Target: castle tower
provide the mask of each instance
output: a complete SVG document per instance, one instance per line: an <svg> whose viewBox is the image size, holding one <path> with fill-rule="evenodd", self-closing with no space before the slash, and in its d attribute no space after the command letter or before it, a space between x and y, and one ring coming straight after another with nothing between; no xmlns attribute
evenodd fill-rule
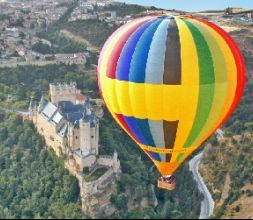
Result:
<svg viewBox="0 0 253 220"><path fill-rule="evenodd" d="M80 149L82 152L91 153L91 134L90 121L83 119L82 118L79 122L80 130Z"/></svg>
<svg viewBox="0 0 253 220"><path fill-rule="evenodd" d="M97 119L95 118L94 118L91 123L91 144L92 152L96 155L100 154L99 153L99 146L98 148L99 142L99 123Z"/></svg>
<svg viewBox="0 0 253 220"><path fill-rule="evenodd" d="M80 94L80 90L77 89L75 83L71 83L69 84L51 84L49 85L50 89L51 102L54 104L56 104L61 101L70 101L74 104L76 103L76 99L78 94Z"/></svg>

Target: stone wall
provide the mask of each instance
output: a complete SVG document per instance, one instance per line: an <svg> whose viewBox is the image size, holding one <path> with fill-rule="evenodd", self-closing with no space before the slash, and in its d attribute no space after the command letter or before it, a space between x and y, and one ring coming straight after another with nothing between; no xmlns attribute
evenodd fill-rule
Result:
<svg viewBox="0 0 253 220"><path fill-rule="evenodd" d="M97 180L90 182L86 182L81 174L75 170L75 163L73 159L65 160L65 168L69 170L69 172L77 178L79 183L81 200L82 204L82 211L87 215L92 218L98 218L98 214L102 211L106 213L109 217L115 210L114 206L110 202L111 195L116 192L116 186L117 178L112 168L109 168L107 172Z"/></svg>
<svg viewBox="0 0 253 220"><path fill-rule="evenodd" d="M37 129L38 133L40 133L45 139L46 145L54 150L57 156L59 156L63 154L65 150L66 143L66 139L56 135L56 129L54 125L50 123L45 123L45 118L37 112L34 112L35 116L33 119L33 121Z"/></svg>
<svg viewBox="0 0 253 220"><path fill-rule="evenodd" d="M102 155L104 156L99 156L99 157L97 161L98 164L104 166L112 167L113 165L113 157L112 156L108 156Z"/></svg>
<svg viewBox="0 0 253 220"><path fill-rule="evenodd" d="M91 167L92 165L96 163L96 156L94 155L89 155L85 157L83 157L83 158L78 155L77 156L74 152L73 156L78 166L78 169L81 173L84 167Z"/></svg>
<svg viewBox="0 0 253 220"><path fill-rule="evenodd" d="M82 187L81 193L82 197L82 208L83 212L90 216L92 218L98 218L98 214L101 212L107 213L107 215L111 215L115 210L113 206L110 202L111 195L115 193L116 193L116 185L117 179L112 168L108 168L110 169L101 177L97 180L92 182L86 183L88 182L83 182Z"/></svg>
<svg viewBox="0 0 253 220"><path fill-rule="evenodd" d="M119 175L121 171L120 168L120 161L118 160L118 156L116 152L115 152L113 156L102 155L98 157L97 163L102 166L105 166L112 167L114 172L118 175L118 173Z"/></svg>

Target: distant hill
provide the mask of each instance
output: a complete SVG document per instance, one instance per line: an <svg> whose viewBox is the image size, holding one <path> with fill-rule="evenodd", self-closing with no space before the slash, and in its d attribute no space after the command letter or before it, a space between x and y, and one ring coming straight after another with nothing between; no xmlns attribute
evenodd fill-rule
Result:
<svg viewBox="0 0 253 220"><path fill-rule="evenodd" d="M223 10L206 10L198 12L199 13L222 13L225 11Z"/></svg>

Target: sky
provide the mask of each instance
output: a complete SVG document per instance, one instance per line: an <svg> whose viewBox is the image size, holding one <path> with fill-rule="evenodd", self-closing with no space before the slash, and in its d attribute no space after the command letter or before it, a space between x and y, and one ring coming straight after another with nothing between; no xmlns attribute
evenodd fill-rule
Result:
<svg viewBox="0 0 253 220"><path fill-rule="evenodd" d="M171 9L175 9L187 11L193 11L212 10L216 10L223 9L229 7L241 7L245 9L253 9L253 0L116 0L119 1L128 3L137 4L151 6L155 6L160 8Z"/></svg>

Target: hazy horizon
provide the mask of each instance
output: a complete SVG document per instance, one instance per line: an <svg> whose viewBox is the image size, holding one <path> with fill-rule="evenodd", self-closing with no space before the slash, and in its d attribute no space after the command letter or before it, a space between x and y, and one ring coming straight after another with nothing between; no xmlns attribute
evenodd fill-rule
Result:
<svg viewBox="0 0 253 220"><path fill-rule="evenodd" d="M238 7L246 9L253 9L253 0L252 1L246 0L214 0L209 2L201 0L194 0L190 1L186 0L174 0L172 1L168 0L164 1L152 0L116 0L122 2L123 2L148 6L154 6L159 8L170 9L174 9L188 11L194 11L215 10L222 10L228 7Z"/></svg>

